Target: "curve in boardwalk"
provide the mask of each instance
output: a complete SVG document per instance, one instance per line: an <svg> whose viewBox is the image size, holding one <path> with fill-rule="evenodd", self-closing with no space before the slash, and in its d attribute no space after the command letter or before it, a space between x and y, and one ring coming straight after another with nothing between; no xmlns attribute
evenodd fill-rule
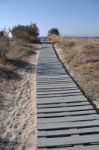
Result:
<svg viewBox="0 0 99 150"><path fill-rule="evenodd" d="M40 52L40 53L37 72L37 114L38 126L37 124L38 132L38 138L37 149L40 150L99 150L99 116L96 112L93 107L83 94L82 94L80 90L70 77L64 70L60 62L57 58L53 49L53 47L51 43L47 44L46 43L42 45Z"/></svg>

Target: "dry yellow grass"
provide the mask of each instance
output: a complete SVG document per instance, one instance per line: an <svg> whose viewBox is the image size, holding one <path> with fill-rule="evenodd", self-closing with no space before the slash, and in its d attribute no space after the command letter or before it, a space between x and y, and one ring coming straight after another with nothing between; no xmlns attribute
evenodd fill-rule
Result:
<svg viewBox="0 0 99 150"><path fill-rule="evenodd" d="M7 55L7 57L10 57L11 59L11 57L15 59L20 59L26 56L27 57L31 54L35 54L35 50L34 52L35 47L31 44L26 43L19 41L13 41L11 44L11 48Z"/></svg>
<svg viewBox="0 0 99 150"><path fill-rule="evenodd" d="M65 65L67 65L68 64L70 68L73 72L76 80L89 98L92 100L97 102L98 104L99 102L99 39L91 38L82 38L84 39L78 38L66 38L58 36L50 36L49 38L55 43L57 47L61 49L61 53L65 61Z"/></svg>
<svg viewBox="0 0 99 150"><path fill-rule="evenodd" d="M9 46L8 48L8 44L5 40L1 39L3 40L0 39L0 43L1 49L4 45L5 53L4 51L4 56L3 56L4 61L1 61L0 62L0 75L1 73L0 77L3 75L6 76L4 75L8 76L6 75L10 73L6 73L6 70L13 71L13 72L17 69L23 66L24 68L26 64L27 66L26 62L27 64L27 58L32 55L36 54L35 49L36 46L32 44L28 43L23 42L25 41L17 40L11 41L9 42ZM2 58L0 58L0 60L2 60ZM2 80L2 78L0 78L0 80ZM5 62L6 60L6 64Z"/></svg>

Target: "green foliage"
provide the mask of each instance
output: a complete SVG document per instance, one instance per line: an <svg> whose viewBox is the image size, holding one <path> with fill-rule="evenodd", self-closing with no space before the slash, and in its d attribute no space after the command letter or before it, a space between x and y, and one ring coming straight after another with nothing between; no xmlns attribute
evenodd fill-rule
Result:
<svg viewBox="0 0 99 150"><path fill-rule="evenodd" d="M59 35L59 30L56 28L52 28L48 31L48 35L54 34L55 35Z"/></svg>
<svg viewBox="0 0 99 150"><path fill-rule="evenodd" d="M26 41L31 42L36 38L39 36L39 30L36 24L32 24L30 25L25 25L27 26L23 25L20 25L13 27L12 32L13 37L18 38L16 39L21 39Z"/></svg>

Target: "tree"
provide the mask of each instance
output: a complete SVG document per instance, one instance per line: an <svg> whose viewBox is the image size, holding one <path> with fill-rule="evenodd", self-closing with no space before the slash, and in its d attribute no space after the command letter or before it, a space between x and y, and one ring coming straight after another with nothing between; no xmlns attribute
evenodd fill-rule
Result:
<svg viewBox="0 0 99 150"><path fill-rule="evenodd" d="M55 35L59 35L59 30L56 28L52 28L48 31L48 35L54 34Z"/></svg>

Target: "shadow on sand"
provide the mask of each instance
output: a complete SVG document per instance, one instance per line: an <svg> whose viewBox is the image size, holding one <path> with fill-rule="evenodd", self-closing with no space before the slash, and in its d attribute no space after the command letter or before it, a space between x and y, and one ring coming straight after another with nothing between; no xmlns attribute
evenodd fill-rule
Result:
<svg viewBox="0 0 99 150"><path fill-rule="evenodd" d="M18 60L10 59L6 61L9 63L7 64L10 64L14 66L18 69L21 69L28 73L32 73L35 72L35 67L37 66L34 65L21 60ZM10 69L0 68L0 78L3 78L9 80L21 80L22 78L22 76L14 71Z"/></svg>
<svg viewBox="0 0 99 150"><path fill-rule="evenodd" d="M13 141L12 141L7 138L4 139L0 138L0 150L20 150L18 149L23 150L25 150L27 148L32 148L32 145L30 144L26 144L24 141L23 143L21 138L17 138Z"/></svg>
<svg viewBox="0 0 99 150"><path fill-rule="evenodd" d="M18 74L10 70L6 69L0 69L0 78L3 78L9 80L21 80L22 79L21 75Z"/></svg>

